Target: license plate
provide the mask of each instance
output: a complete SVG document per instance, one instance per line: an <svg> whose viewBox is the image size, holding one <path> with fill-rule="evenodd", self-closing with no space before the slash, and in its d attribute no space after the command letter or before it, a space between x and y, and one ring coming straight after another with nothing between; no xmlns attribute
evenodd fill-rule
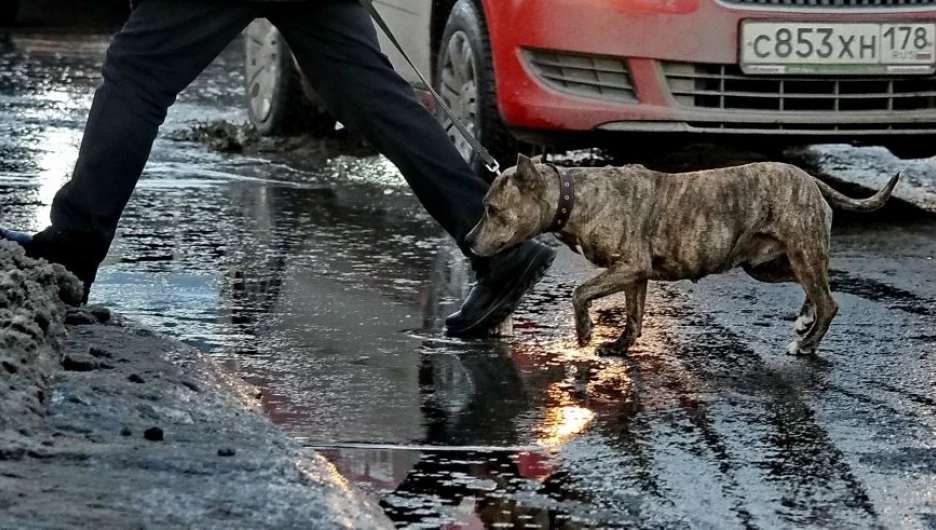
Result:
<svg viewBox="0 0 936 530"><path fill-rule="evenodd" d="M784 23L753 21L744 21L741 26L740 39L740 64L743 72L750 74L931 74L936 70L936 23Z"/></svg>

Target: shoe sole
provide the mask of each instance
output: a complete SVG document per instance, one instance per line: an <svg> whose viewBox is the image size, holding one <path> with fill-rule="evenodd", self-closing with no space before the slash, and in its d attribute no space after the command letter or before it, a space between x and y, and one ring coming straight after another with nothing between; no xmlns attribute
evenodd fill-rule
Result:
<svg viewBox="0 0 936 530"><path fill-rule="evenodd" d="M12 242L24 247L32 242L32 236L24 232L15 231L2 228L0 228L0 239Z"/></svg>
<svg viewBox="0 0 936 530"><path fill-rule="evenodd" d="M458 328L446 327L447 333L454 336L465 336L488 331L501 322L516 310L520 304L524 295L542 279L553 263L557 254L553 249L547 248L544 253L546 257L538 256L529 262L521 275L526 275L535 269L526 282L519 284L498 299L492 306L490 310L477 321L469 325ZM516 304L505 304L504 302L512 298L516 300Z"/></svg>

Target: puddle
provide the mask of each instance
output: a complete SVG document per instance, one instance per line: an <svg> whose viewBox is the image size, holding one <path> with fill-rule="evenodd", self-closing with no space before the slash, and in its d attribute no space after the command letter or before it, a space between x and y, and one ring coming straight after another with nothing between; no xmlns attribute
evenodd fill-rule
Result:
<svg viewBox="0 0 936 530"><path fill-rule="evenodd" d="M557 529L594 527L572 514L577 511L587 513L585 506L568 507L568 502L551 494L550 482L554 472L548 455L534 451L485 450L481 448L414 449L398 448L343 448L316 447L320 452L336 464L341 473L380 498L382 507L400 528L496 528Z"/></svg>

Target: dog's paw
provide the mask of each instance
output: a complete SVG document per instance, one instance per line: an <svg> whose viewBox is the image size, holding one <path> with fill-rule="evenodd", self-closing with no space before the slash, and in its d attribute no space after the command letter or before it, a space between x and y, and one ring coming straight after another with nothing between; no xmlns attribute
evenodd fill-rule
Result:
<svg viewBox="0 0 936 530"><path fill-rule="evenodd" d="M790 355L799 356L814 355L816 351L816 347L803 347L800 341L793 341L788 347L786 352Z"/></svg>
<svg viewBox="0 0 936 530"><path fill-rule="evenodd" d="M811 315L805 314L799 316L796 320L794 324L794 330L796 334L801 336L806 334L811 328L815 320L815 318Z"/></svg>
<svg viewBox="0 0 936 530"><path fill-rule="evenodd" d="M586 346L591 342L592 336L591 327L584 331L581 330L577 331L577 338L579 345L583 347Z"/></svg>

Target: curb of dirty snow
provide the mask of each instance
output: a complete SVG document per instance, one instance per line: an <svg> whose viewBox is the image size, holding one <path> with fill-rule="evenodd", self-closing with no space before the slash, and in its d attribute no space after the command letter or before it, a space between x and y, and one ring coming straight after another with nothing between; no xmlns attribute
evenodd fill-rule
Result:
<svg viewBox="0 0 936 530"><path fill-rule="evenodd" d="M881 189L894 174L900 172L902 178L894 191L893 197L930 212L936 212L936 158L911 160L898 159L883 147L867 147L861 148L844 145L825 145L811 147L803 153L820 177L856 185L875 191Z"/></svg>
<svg viewBox="0 0 936 530"><path fill-rule="evenodd" d="M0 451L0 528L394 528L376 504L355 489L321 456L298 446L261 414L254 390L226 375L194 349L126 321L102 308L67 309L65 302L80 296L79 282L62 268L26 258L19 246L0 241Z"/></svg>

